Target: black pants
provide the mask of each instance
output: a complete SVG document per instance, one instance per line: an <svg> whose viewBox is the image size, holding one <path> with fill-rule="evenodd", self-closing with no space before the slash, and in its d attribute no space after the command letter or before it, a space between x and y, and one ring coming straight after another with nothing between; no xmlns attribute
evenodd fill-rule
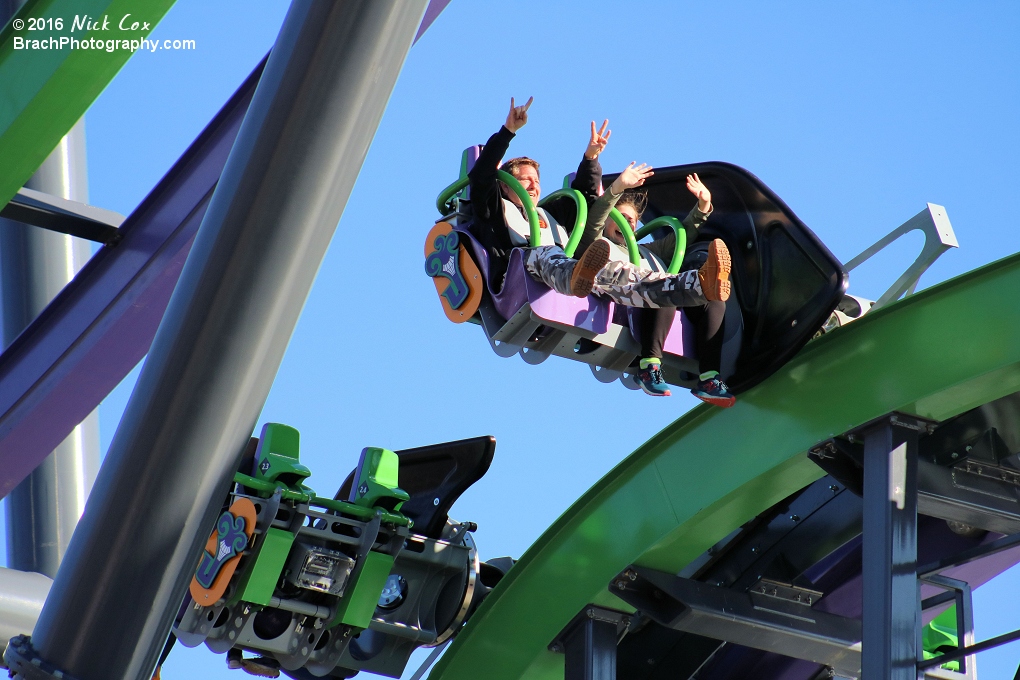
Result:
<svg viewBox="0 0 1020 680"><path fill-rule="evenodd" d="M724 334L725 302L711 300L704 305L684 308L691 322L695 323L700 372L719 371L721 366L721 354ZM638 330L641 338L641 358L661 358L664 344L678 308L667 307L655 309L636 308Z"/></svg>

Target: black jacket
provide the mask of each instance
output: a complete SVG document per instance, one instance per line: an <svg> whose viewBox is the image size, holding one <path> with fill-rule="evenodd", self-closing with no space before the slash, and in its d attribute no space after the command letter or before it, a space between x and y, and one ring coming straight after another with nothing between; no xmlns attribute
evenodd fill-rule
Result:
<svg viewBox="0 0 1020 680"><path fill-rule="evenodd" d="M492 292L501 291L508 264L510 253L514 246L511 241L502 203L504 196L496 175L499 165L515 135L503 126L486 142L476 162L468 174L473 215L472 232L489 253L489 287ZM571 187L577 189L587 196L596 194L601 177L601 168L597 161L582 159ZM568 222L569 216L558 214L554 208L549 213L569 231L573 224Z"/></svg>

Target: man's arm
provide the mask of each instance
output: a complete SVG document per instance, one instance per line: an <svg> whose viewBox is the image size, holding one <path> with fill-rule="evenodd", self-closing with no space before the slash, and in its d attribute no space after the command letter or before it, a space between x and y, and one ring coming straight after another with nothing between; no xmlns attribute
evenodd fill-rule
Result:
<svg viewBox="0 0 1020 680"><path fill-rule="evenodd" d="M472 206L476 216L486 219L492 219L494 210L501 209L499 202L500 195L497 182L498 165L508 149L509 145L515 134L509 130L504 125L490 137L483 147L478 158L468 174Z"/></svg>
<svg viewBox="0 0 1020 680"><path fill-rule="evenodd" d="M527 123L528 117L527 112L533 101L532 96L524 106L516 106L512 96L508 114L504 125L493 135L484 146L477 161L468 174L473 204L480 198L488 208L492 193L498 195L498 188L496 180L499 162L505 154L517 131Z"/></svg>
<svg viewBox="0 0 1020 680"><path fill-rule="evenodd" d="M517 130L527 124L527 111L533 100L532 96L525 105L517 107L512 97L510 109L505 123L485 144L476 162L468 174L472 206L475 216L475 232L487 247L497 246L507 252L513 247L508 231L504 228L498 228L495 223L502 223L501 212L503 208L497 180L498 166ZM481 233L482 228L491 234L487 237Z"/></svg>
<svg viewBox="0 0 1020 680"><path fill-rule="evenodd" d="M577 190L589 201L595 200L598 196L598 191L602 181L603 170L597 158L591 159L583 157L576 171L575 176L570 185L570 188Z"/></svg>
<svg viewBox="0 0 1020 680"><path fill-rule="evenodd" d="M605 120L601 128L596 130L595 122L591 121L591 136L586 150L575 174L575 178L571 183L571 188L580 191L590 203L597 198L602 179L602 168L598 159L599 154L603 151L611 134L611 130L608 130L608 120Z"/></svg>

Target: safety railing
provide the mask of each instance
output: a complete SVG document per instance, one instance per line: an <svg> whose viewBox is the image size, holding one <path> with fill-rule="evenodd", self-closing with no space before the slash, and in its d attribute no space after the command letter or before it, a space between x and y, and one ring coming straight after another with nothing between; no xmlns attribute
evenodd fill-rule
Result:
<svg viewBox="0 0 1020 680"><path fill-rule="evenodd" d="M610 217L617 225L624 237L627 248L629 259L632 265L639 267L641 259L634 233L629 223L619 210L614 207L610 212Z"/></svg>
<svg viewBox="0 0 1020 680"><path fill-rule="evenodd" d="M587 202L584 197L579 191L567 187L556 191L540 200L538 205L542 207L562 198L568 197L574 200L576 207L576 215L572 231L564 250L567 257L573 257L583 234L588 212Z"/></svg>
<svg viewBox="0 0 1020 680"><path fill-rule="evenodd" d="M537 245L541 243L541 232L538 217L534 203L519 181L510 174L501 170L497 170L497 178L511 188L524 206L529 225L530 243ZM436 205L441 215L447 215L452 209L451 201L469 185L469 177L462 177L450 185L439 194Z"/></svg>
<svg viewBox="0 0 1020 680"><path fill-rule="evenodd" d="M651 221L643 226L635 235L635 239L639 240L654 231L665 226L672 228L675 234L676 242L673 257L667 268L667 274L678 274L686 252L686 231L682 223L676 217L668 216L662 216Z"/></svg>

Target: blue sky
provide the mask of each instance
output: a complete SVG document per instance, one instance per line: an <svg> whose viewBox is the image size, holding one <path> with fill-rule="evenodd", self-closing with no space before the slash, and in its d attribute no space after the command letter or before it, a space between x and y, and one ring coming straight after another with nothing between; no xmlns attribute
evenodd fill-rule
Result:
<svg viewBox="0 0 1020 680"><path fill-rule="evenodd" d="M490 433L499 439L494 465L453 510L455 517L477 521L482 556L519 555L577 497L630 451L696 404L687 394L659 400L594 380L585 365L554 358L538 366L493 355L478 327L449 324L422 269L422 240L435 219L434 196L456 176L461 149L483 141L503 123L510 95L536 101L510 152L540 159L549 189L576 166L585 145L589 120L609 118L614 133L602 162L611 171L633 160L661 166L708 160L729 161L749 169L779 194L844 262L932 202L945 205L962 248L944 255L921 281L928 286L1020 250L1013 203L1019 175L1020 5L1005 2L813 3L518 2L513 4L454 0L412 50L262 414L263 420L290 423L302 432L303 459L315 473L309 483L323 495L334 492L366 445L395 449ZM280 0L178 0L152 37L197 40L196 52L137 53L86 115L92 204L129 214L184 150L273 43L288 4ZM1020 586L1020 571L1014 570L975 594L979 639L1017 627L1007 616ZM875 299L916 253L921 240L908 238L852 277L851 291ZM221 655L177 648L164 670L163 678L230 678ZM1020 660L1020 644L981 656L982 678L1010 678ZM103 448L110 444L134 375L105 401L100 414Z"/></svg>

